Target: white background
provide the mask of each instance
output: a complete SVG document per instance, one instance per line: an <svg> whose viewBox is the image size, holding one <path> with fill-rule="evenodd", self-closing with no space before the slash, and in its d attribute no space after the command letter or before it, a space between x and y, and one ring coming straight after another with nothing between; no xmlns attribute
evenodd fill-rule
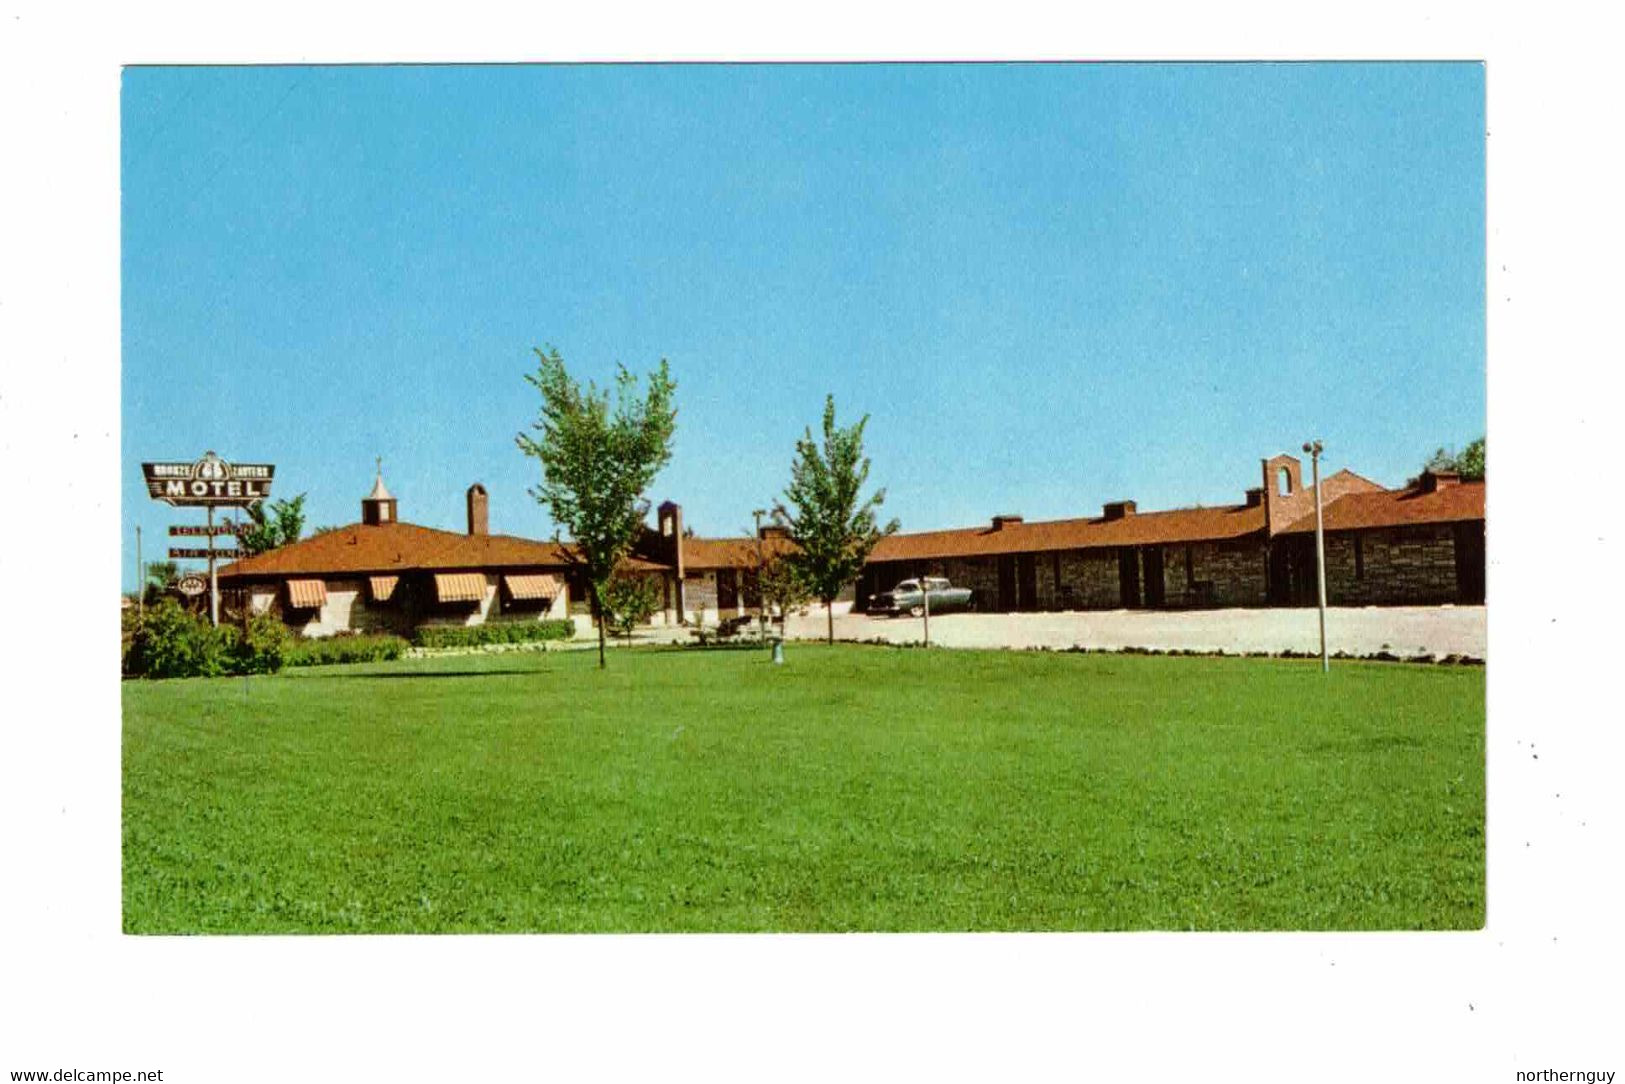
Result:
<svg viewBox="0 0 1625 1084"><path fill-rule="evenodd" d="M1301 4L1160 5L1140 16L1056 15L1046 4L906 8L838 2L771 16L769 4L641 7L593 17L513 14L467 2L424 15L388 8L352 13L332 4L126 6L114 13L5 2L0 12L0 448L6 492L0 544L0 832L0 1069L166 1069L166 1081L600 1078L1017 1078L1514 1081L1518 1069L1625 1070L1620 1034L1620 710L1614 695L1618 558L1619 209L1617 33L1584 8L1542 4L1513 21L1478 5L1357 4L1311 20ZM127 938L120 934L119 718L114 597L118 593L119 83L121 63L359 61L709 59L1482 58L1488 60L1490 491L1489 927L1480 933L1409 935L1120 935L281 938Z"/></svg>

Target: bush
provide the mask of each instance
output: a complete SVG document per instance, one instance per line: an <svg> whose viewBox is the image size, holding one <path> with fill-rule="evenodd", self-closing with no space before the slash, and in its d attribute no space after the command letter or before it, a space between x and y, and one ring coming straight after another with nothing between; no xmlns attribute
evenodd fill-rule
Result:
<svg viewBox="0 0 1625 1084"><path fill-rule="evenodd" d="M154 678L197 677L276 672L283 664L291 637L278 618L265 613L251 619L246 632L232 625L212 626L206 617L189 613L173 599L164 599L148 609L144 617L135 622L122 660L125 674Z"/></svg>
<svg viewBox="0 0 1625 1084"><path fill-rule="evenodd" d="M310 666L395 660L401 657L409 645L402 637L387 635L350 635L325 639L304 640L291 644L287 649L285 661L288 666Z"/></svg>
<svg viewBox="0 0 1625 1084"><path fill-rule="evenodd" d="M480 646L488 644L532 642L571 639L574 634L574 622L567 620L544 620L489 623L475 626L425 626L416 630L412 641L419 646L433 648Z"/></svg>
<svg viewBox="0 0 1625 1084"><path fill-rule="evenodd" d="M249 618L247 629L238 641L234 655L235 672L247 674L260 673L275 673L283 667L291 646L292 636L281 620L269 613L262 613Z"/></svg>
<svg viewBox="0 0 1625 1084"><path fill-rule="evenodd" d="M172 599L161 599L136 624L125 660L125 671L134 675L158 678L204 676L216 676L233 671L239 656L239 631L229 626L216 628L205 618L190 614Z"/></svg>

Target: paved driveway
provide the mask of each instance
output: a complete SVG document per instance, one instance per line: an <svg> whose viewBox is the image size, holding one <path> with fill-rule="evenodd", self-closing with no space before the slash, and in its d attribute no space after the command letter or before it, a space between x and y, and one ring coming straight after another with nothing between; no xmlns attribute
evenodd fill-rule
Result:
<svg viewBox="0 0 1625 1084"><path fill-rule="evenodd" d="M1237 609L1190 611L1099 611L1064 613L948 614L930 620L931 642L948 647L1068 648L1077 646L1104 649L1135 647L1160 650L1306 652L1319 651L1316 609ZM1362 656L1385 651L1404 657L1423 654L1486 657L1486 609L1481 606L1333 608L1327 612L1328 649ZM921 641L922 623L919 619L873 617L836 613L836 639L904 643ZM823 639L826 631L824 612L815 607L806 616L790 618L788 634L792 639Z"/></svg>

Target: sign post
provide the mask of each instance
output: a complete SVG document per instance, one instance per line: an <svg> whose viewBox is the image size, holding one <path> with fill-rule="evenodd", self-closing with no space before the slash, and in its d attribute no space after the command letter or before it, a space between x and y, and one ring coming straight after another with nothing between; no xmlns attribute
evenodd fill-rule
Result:
<svg viewBox="0 0 1625 1084"><path fill-rule="evenodd" d="M275 468L272 464L229 464L211 450L195 462L143 462L143 472L152 498L176 507L206 507L207 523L204 529L171 527L171 535L207 534L207 549L170 549L170 558L198 558L207 560L211 623L219 624L218 558L238 555L241 550L217 550L213 541L216 533L233 533L234 529L227 524L217 528L214 521L215 507L249 507L269 497Z"/></svg>
<svg viewBox="0 0 1625 1084"><path fill-rule="evenodd" d="M209 531L208 542L208 563L211 625L219 625L219 600L213 529L214 525L214 507L211 503L206 510Z"/></svg>

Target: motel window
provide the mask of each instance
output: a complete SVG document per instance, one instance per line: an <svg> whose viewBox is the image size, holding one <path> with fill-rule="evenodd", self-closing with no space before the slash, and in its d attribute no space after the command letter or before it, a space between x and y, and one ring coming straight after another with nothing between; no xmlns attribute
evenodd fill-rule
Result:
<svg viewBox="0 0 1625 1084"><path fill-rule="evenodd" d="M1185 579L1187 588L1194 586L1194 574L1193 553L1191 545L1184 546L1184 561Z"/></svg>
<svg viewBox="0 0 1625 1084"><path fill-rule="evenodd" d="M1354 574L1356 579L1363 579L1364 573L1363 536L1356 534L1354 538Z"/></svg>

